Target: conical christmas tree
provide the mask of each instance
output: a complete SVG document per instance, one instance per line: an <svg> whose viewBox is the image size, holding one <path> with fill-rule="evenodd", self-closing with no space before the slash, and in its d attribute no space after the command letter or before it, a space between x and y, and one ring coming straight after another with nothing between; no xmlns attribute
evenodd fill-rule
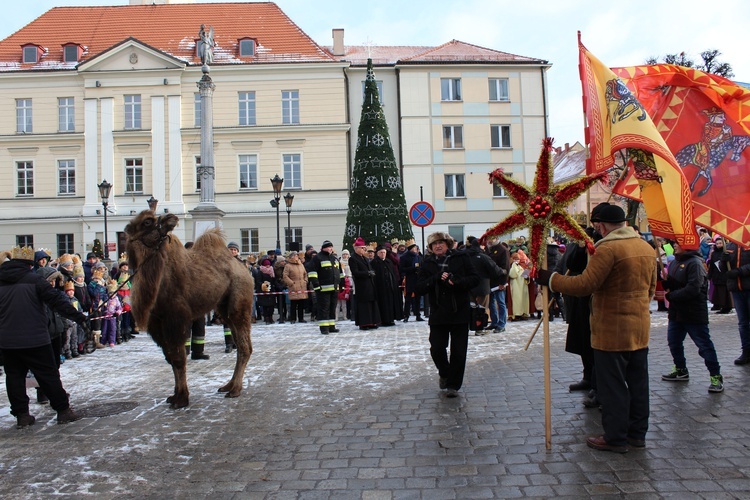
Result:
<svg viewBox="0 0 750 500"><path fill-rule="evenodd" d="M414 238L408 215L401 177L397 166L372 67L372 60L368 59L363 105L358 131L357 147L354 162L344 241L344 248L351 248L355 239L361 236L367 243L389 241L396 239L405 241Z"/></svg>

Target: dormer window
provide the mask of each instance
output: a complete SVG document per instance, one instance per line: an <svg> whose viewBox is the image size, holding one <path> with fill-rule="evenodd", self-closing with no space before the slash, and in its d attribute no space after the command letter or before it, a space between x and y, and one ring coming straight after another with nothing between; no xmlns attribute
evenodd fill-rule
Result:
<svg viewBox="0 0 750 500"><path fill-rule="evenodd" d="M41 49L39 46L32 44L27 44L22 47L23 53L23 63L36 63L39 61L41 53Z"/></svg>
<svg viewBox="0 0 750 500"><path fill-rule="evenodd" d="M63 62L69 63L70 62L78 62L80 58L81 50L80 45L71 43L63 46Z"/></svg>
<svg viewBox="0 0 750 500"><path fill-rule="evenodd" d="M239 40L239 57L251 57L255 55L255 46L256 44L254 39L248 38L244 38Z"/></svg>

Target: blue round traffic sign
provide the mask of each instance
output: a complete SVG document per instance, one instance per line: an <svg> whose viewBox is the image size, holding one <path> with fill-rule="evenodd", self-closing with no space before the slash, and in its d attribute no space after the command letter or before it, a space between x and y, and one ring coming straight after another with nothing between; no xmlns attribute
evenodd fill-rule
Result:
<svg viewBox="0 0 750 500"><path fill-rule="evenodd" d="M430 203L423 201L419 201L412 205L409 211L409 217L411 222L418 227L425 227L429 225L434 221L435 215L435 211L433 207Z"/></svg>

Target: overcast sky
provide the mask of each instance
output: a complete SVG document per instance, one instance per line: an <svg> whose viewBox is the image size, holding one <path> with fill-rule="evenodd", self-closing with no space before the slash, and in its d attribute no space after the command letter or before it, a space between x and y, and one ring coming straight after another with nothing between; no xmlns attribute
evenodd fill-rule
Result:
<svg viewBox="0 0 750 500"><path fill-rule="evenodd" d="M331 28L345 28L345 44L357 45L369 42L375 45L439 45L454 39L520 55L547 60L553 65L548 73L551 134L558 145L583 139L583 125L580 81L578 75L577 30L582 31L582 41L593 54L609 66L628 66L642 64L649 57L684 51L695 59L706 49L717 49L722 53L721 60L732 64L737 81L750 82L750 59L747 55L748 36L746 30L750 23L750 4L745 0L722 0L716 3L699 0L632 0L623 3L598 0L536 0L532 1L482 0L445 1L441 0L388 0L368 1L346 0L277 0L276 2L297 25L321 45L331 45ZM6 1L4 8L6 20L0 27L0 38L4 38L53 7L69 5L127 5L129 0L38 0L17 2Z"/></svg>

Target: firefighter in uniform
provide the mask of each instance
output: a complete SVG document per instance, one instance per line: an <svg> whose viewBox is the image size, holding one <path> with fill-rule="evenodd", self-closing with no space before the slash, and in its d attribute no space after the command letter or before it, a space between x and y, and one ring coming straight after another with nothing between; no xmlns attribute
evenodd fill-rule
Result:
<svg viewBox="0 0 750 500"><path fill-rule="evenodd" d="M318 323L321 334L335 333L340 331L336 328L335 321L339 286L342 274L340 263L334 254L333 244L327 240L322 243L321 251L312 258L312 271L308 273L308 278L316 294L318 307L317 314Z"/></svg>

